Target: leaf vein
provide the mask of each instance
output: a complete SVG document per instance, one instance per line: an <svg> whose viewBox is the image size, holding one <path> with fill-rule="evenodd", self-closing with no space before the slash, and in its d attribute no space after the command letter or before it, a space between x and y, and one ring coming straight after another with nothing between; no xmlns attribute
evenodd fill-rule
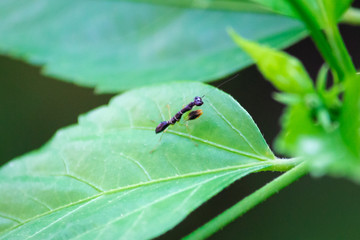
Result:
<svg viewBox="0 0 360 240"><path fill-rule="evenodd" d="M10 220L19 224L23 223L22 222L22 221L18 219L11 216L9 216L6 214L2 212L0 212L0 217L6 219Z"/></svg>
<svg viewBox="0 0 360 240"><path fill-rule="evenodd" d="M22 192L24 196L29 198L41 205L49 210L52 210L52 208L44 202L35 197L30 195L25 192L20 188L17 189Z"/></svg>
<svg viewBox="0 0 360 240"><path fill-rule="evenodd" d="M104 190L97 186L96 186L90 182L77 176L75 176L71 174L61 174L59 175L53 175L56 176L63 176L71 178L83 183L89 186L95 190L99 192L104 192Z"/></svg>
<svg viewBox="0 0 360 240"><path fill-rule="evenodd" d="M143 216L145 211L143 210L142 210L133 223L127 230L123 235L122 237L123 239L127 239L126 237L129 233L129 231L134 229L134 228Z"/></svg>
<svg viewBox="0 0 360 240"><path fill-rule="evenodd" d="M99 198L103 196L99 196L98 198L95 198L86 203L83 204L71 211L67 213L61 217L56 220L52 222L48 225L42 228L33 234L27 237L25 240L29 239L33 237L42 232L56 223L60 221L70 215L82 208L94 201L99 199Z"/></svg>
<svg viewBox="0 0 360 240"><path fill-rule="evenodd" d="M232 148L213 142L195 136L190 134L187 134L169 129L168 131L167 129L167 133L172 133L176 135L191 139L196 140L202 143L210 145L214 147L220 148L220 149L232 152L241 155L255 159L262 161L265 161L270 160L270 159L242 151ZM150 128L136 127L136 128L150 130Z"/></svg>
<svg viewBox="0 0 360 240"><path fill-rule="evenodd" d="M242 139L246 142L255 153L260 155L260 154L253 146L247 138L242 134L240 130L235 127L223 114L219 111L217 109L211 102L208 98L207 100L213 109L218 115L219 116L236 132L237 132Z"/></svg>
<svg viewBox="0 0 360 240"><path fill-rule="evenodd" d="M194 136L190 134L185 134L181 132L176 131L169 129L167 129L166 133L172 133L172 134L199 141L199 142L210 145L214 147L241 155L252 158L262 161L267 161L272 159L270 159L262 156L256 155L242 151L213 142ZM118 131L127 130L131 130L135 129L140 130L154 131L155 130L151 127L145 127L138 126L131 128L127 127L119 128L111 132L115 133ZM73 141L77 139L79 140L83 140L85 138L72 138ZM92 136L87 136L88 139L92 137ZM110 131L107 133L111 133ZM93 136L95 137L97 137L98 136Z"/></svg>
<svg viewBox="0 0 360 240"><path fill-rule="evenodd" d="M122 220L122 219L145 209L150 206L158 203L178 194L186 191L192 188L196 187L201 186L201 185L228 174L230 174L227 172L221 175L217 175L211 178L205 180L194 185L191 185L187 187L174 192L172 192L162 197L157 199L154 201L140 207L135 210L129 212L116 218L111 220L104 224L91 229L84 232L72 239L76 239L81 236L89 232L96 230L105 226L108 226L118 221ZM232 171L236 173L237 170Z"/></svg>
<svg viewBox="0 0 360 240"><path fill-rule="evenodd" d="M269 161L255 162L257 163L246 164L216 169L199 172L195 172L182 175L177 175L170 177L158 179L146 182L142 182L140 183L117 188L101 192L95 195L64 205L47 212L37 215L22 222L18 225L7 230L10 232L15 229L27 223L42 217L72 206L96 199L101 196L131 189L135 189L144 186L165 182L169 181L182 179L194 177L201 176L209 174L218 173L246 168L250 168L254 167L263 166L264 168L275 164L280 161L274 160L267 160ZM282 162L285 160L279 160Z"/></svg>
<svg viewBox="0 0 360 240"><path fill-rule="evenodd" d="M190 194L186 197L178 207L173 210L173 212L176 212L186 204L188 200L190 200L193 195L201 188L201 185L199 185L194 189L192 190Z"/></svg>
<svg viewBox="0 0 360 240"><path fill-rule="evenodd" d="M135 127L134 126L132 116L128 109L126 109L127 114L129 119L130 127L131 128Z"/></svg>
<svg viewBox="0 0 360 240"><path fill-rule="evenodd" d="M137 165L141 170L142 168L142 170L147 177L148 180L152 180L151 176L150 175L143 165L140 162L133 158L122 153L119 153L121 156L131 161Z"/></svg>

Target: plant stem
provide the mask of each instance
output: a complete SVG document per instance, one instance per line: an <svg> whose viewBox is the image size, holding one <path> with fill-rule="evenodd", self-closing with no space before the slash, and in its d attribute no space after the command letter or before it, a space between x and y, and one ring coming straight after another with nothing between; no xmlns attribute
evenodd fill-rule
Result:
<svg viewBox="0 0 360 240"><path fill-rule="evenodd" d="M319 50L324 59L326 60L330 67L335 78L339 79L343 79L344 74L345 76L344 70L339 66L342 66L338 63L338 59L331 53L333 52L330 45L327 40L325 36L321 30L320 27L316 21L316 19L313 14L301 1L297 0L288 0L290 5L295 13L296 12L308 29L313 41Z"/></svg>
<svg viewBox="0 0 360 240"><path fill-rule="evenodd" d="M344 95L344 99L340 117L340 128L342 136L344 141L353 153L360 159L360 148L359 150L360 139L359 133L360 121L360 75L353 74L355 76L347 78L346 89Z"/></svg>
<svg viewBox="0 0 360 240"><path fill-rule="evenodd" d="M356 8L349 8L344 14L341 22L344 23L354 25L360 25L360 10Z"/></svg>
<svg viewBox="0 0 360 240"><path fill-rule="evenodd" d="M302 158L289 158L285 159L281 159L271 160L272 164L273 162L272 166L269 167L262 170L263 171L269 171L284 172L288 171L292 169L304 161L304 159Z"/></svg>
<svg viewBox="0 0 360 240"><path fill-rule="evenodd" d="M266 185L245 198L210 221L185 237L184 236L183 240L194 240L205 239L221 229L254 207L268 198L293 182L304 175L308 172L308 167L307 162L303 162Z"/></svg>
<svg viewBox="0 0 360 240"><path fill-rule="evenodd" d="M347 50L340 33L337 25L330 25L325 28L325 32L329 42L334 54L345 74L343 80L350 76L353 76L356 72L355 68L353 64L350 56Z"/></svg>

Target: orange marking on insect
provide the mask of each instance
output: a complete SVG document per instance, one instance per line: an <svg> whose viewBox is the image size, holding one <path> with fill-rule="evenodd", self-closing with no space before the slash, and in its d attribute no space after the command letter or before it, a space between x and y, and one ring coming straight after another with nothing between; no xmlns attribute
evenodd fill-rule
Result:
<svg viewBox="0 0 360 240"><path fill-rule="evenodd" d="M203 113L204 112L200 109L194 111L192 111L188 114L187 119L188 120L194 120L200 117Z"/></svg>

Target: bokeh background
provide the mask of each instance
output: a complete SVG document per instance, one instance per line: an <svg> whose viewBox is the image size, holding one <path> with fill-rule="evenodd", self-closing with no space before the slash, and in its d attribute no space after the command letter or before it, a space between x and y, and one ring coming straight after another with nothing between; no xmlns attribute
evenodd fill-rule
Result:
<svg viewBox="0 0 360 240"><path fill-rule="evenodd" d="M360 203L360 185L345 179L339 179L327 177L315 178L311 176L306 176L255 208L213 236L211 239L339 239L360 240ZM86 112L96 107L107 103L113 95L95 95L92 90L80 87L41 75L41 69L7 57L0 56L0 164L2 165L14 158L43 145L60 128L77 122L78 115ZM256 67L252 66L242 71L236 81L232 81L221 87L225 92L231 93L250 114L258 125L268 143L272 145L273 141L280 129L279 118L283 110L283 105L273 100L272 95L275 90L259 73ZM167 233L157 239L177 239L189 233L274 178L280 174L276 173L257 173L236 182L188 216L184 221ZM315 77L323 61L310 39L306 38L285 51L297 57L303 62L311 76ZM341 30L346 44L357 68L360 68L360 28L347 25L341 25ZM220 83L215 81L214 86Z"/></svg>

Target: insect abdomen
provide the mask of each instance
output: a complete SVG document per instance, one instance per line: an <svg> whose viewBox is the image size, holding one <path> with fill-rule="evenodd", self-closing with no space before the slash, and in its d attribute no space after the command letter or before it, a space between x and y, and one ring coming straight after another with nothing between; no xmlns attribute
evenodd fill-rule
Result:
<svg viewBox="0 0 360 240"><path fill-rule="evenodd" d="M198 110L196 110L189 113L187 117L188 120L193 120L199 118L203 113L204 112L200 109Z"/></svg>
<svg viewBox="0 0 360 240"><path fill-rule="evenodd" d="M168 121L164 121L160 123L156 128L155 132L156 134L161 132L165 130L170 124Z"/></svg>

